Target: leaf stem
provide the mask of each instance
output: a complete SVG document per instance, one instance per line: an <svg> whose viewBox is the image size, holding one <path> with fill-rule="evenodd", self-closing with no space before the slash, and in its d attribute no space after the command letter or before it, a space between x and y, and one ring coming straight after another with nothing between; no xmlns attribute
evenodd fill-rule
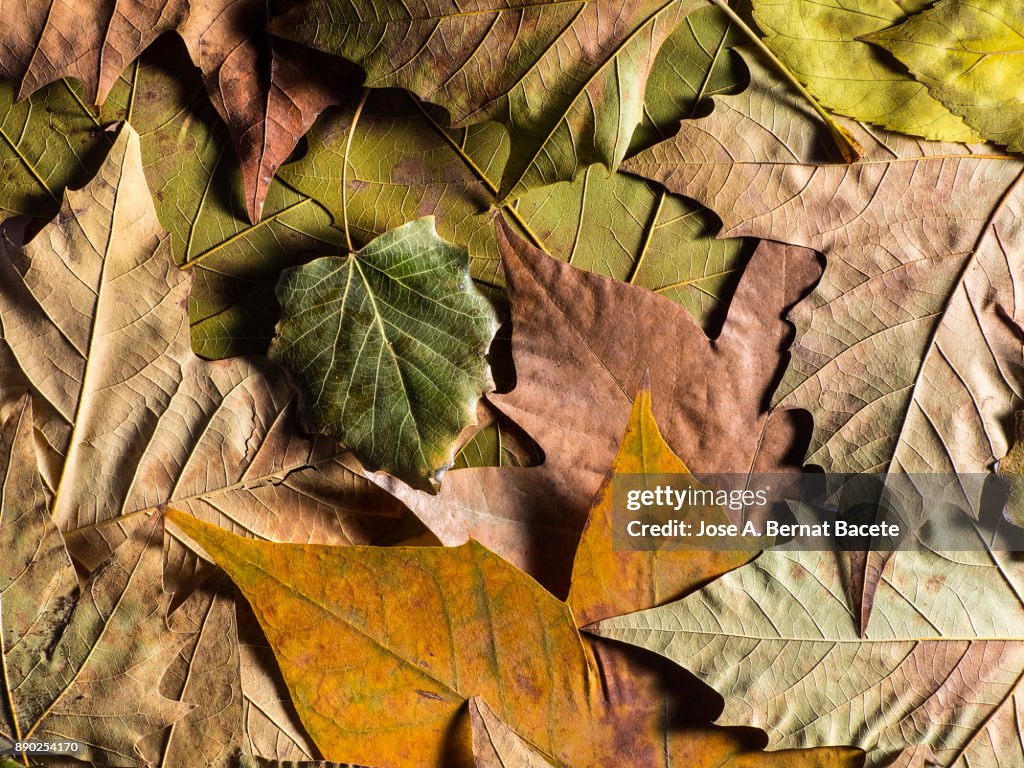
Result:
<svg viewBox="0 0 1024 768"><path fill-rule="evenodd" d="M412 101L424 117L453 149L476 176L492 196L496 198L498 194L498 188L487 176L484 172L452 137L415 98L411 97ZM547 254L551 255L542 241L532 230L516 208L506 202L496 206L505 210L535 247Z"/></svg>
<svg viewBox="0 0 1024 768"><path fill-rule="evenodd" d="M720 8L730 19L750 40L761 53L767 57L780 73L805 99L826 124L844 160L848 163L853 163L862 156L863 150L854 137L834 120L832 116L821 106L815 98L797 79L789 69L770 49L760 38L756 32L730 7L727 0L710 0L713 4Z"/></svg>
<svg viewBox="0 0 1024 768"><path fill-rule="evenodd" d="M354 251L353 244L350 233L347 204L347 172L352 141L356 127L369 94L369 89L364 87L359 101L349 125L342 165L341 193L342 201L343 230L347 249L350 253Z"/></svg>

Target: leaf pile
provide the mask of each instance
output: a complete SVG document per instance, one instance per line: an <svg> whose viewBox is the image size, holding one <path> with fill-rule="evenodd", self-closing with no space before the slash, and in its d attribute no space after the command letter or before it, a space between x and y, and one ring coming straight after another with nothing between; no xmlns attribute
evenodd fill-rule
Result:
<svg viewBox="0 0 1024 768"><path fill-rule="evenodd" d="M1011 0L543 0L46 1L3 5L0 34L0 765L447 768L835 768L1024 766L1019 687L1024 677L1024 572L1019 555L982 542L971 552L619 550L613 539L616 475L673 474L695 484L719 473L948 473L959 480L949 501L976 518L996 472L1008 485L1003 526L1024 521L1020 477L1024 404L1024 79L1024 11ZM679 512L688 523L725 524L727 511L713 505ZM19 752L22 743L65 744L62 754Z"/></svg>

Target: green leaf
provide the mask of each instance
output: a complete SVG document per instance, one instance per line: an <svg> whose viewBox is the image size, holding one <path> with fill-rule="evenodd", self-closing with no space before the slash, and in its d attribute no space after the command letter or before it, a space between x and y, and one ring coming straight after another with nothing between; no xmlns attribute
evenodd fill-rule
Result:
<svg viewBox="0 0 1024 768"><path fill-rule="evenodd" d="M930 9L915 15L897 27L876 32L866 39L885 48L909 68L912 74L927 87L931 95L975 129L985 138L1016 151L1024 151L1024 6L1012 0L944 0Z"/></svg>
<svg viewBox="0 0 1024 768"><path fill-rule="evenodd" d="M368 87L402 87L447 110L456 128L491 119L505 123L512 136L510 160L501 179L499 198L517 197L530 188L573 178L590 164L601 163L613 171L626 153L633 132L642 119L645 83L659 47L696 4L696 0L581 0L534 2L530 0L419 0L413 4L398 0L312 0L272 23L272 32L348 59L366 69Z"/></svg>
<svg viewBox="0 0 1024 768"><path fill-rule="evenodd" d="M753 0L755 20L766 34L765 42L822 104L842 114L892 130L937 140L967 142L978 140L976 134L930 95L927 90L880 50L861 40L864 36L901 22L910 13L927 5L929 0L912 0L900 3L895 0L868 0L852 3L841 0Z"/></svg>
<svg viewBox="0 0 1024 768"><path fill-rule="evenodd" d="M440 236L469 249L471 275L486 286L505 286L489 211L498 189L492 180L499 177L508 154L508 139L503 128L492 122L457 130L445 129L410 101L404 107L372 97L353 130L351 110L323 117L308 136L309 150L303 158L283 168L279 176L291 186L321 203L339 225L347 218L353 238L360 243L424 215L435 215ZM525 193L508 212L513 226L553 256L581 268L648 288L684 305L704 326L721 310L749 253L744 240L714 238L715 220L702 207L683 197L657 191L639 179L591 167L576 182L553 185ZM348 146L345 186L341 173Z"/></svg>
<svg viewBox="0 0 1024 768"><path fill-rule="evenodd" d="M467 251L440 238L430 216L386 233L359 251L344 257L322 257L285 274L278 289L283 312L277 335L270 348L270 356L290 369L307 397L306 412L314 426L346 443L372 469L383 469L420 488L430 488L453 463L456 440L465 427L473 423L478 400L493 387L485 355L498 327L494 309L470 282Z"/></svg>
<svg viewBox="0 0 1024 768"><path fill-rule="evenodd" d="M23 101L14 104L14 88L10 83L0 82L0 207L0 221L12 215L49 216L57 211L64 188L82 186L98 168L109 146L109 140L103 133L100 121L84 103L79 84L64 80L45 87Z"/></svg>
<svg viewBox="0 0 1024 768"><path fill-rule="evenodd" d="M707 106L711 97L736 92L748 79L746 69L737 55L728 49L745 41L743 35L736 30L727 15L715 5L696 9L668 38L658 54L649 77L644 103L644 119L634 134L630 150L631 154L675 133L680 120L694 117L701 108Z"/></svg>

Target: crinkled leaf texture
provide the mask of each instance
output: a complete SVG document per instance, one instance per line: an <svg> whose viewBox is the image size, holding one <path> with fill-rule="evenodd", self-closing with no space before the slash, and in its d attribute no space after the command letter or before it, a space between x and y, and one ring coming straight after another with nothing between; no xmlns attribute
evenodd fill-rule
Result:
<svg viewBox="0 0 1024 768"><path fill-rule="evenodd" d="M191 353L186 311L190 279L171 262L168 237L159 225L143 174L138 134L124 125L97 176L85 188L67 193L59 215L25 246L0 245L0 316L2 323L0 394L6 403L28 390L33 393L41 470L55 523L70 534L76 556L93 565L125 537L119 517L173 501L178 507L252 535L304 541L364 542L371 531L400 514L400 508L355 473L352 457L325 438L307 439L296 430L295 396L283 373L265 360L244 358L208 363Z"/></svg>
<svg viewBox="0 0 1024 768"><path fill-rule="evenodd" d="M298 711L312 737L327 759L372 763L383 768L459 767L473 765L471 728L465 701L479 695L507 726L559 765L593 768L612 764L696 768L786 765L795 768L852 768L860 764L860 750L839 747L775 754L744 750L725 731L675 732L667 726L662 696L638 703L627 697L636 683L620 667L597 663L591 646L582 641L568 607L522 573L474 541L456 548L395 548L289 545L243 539L172 509L167 516L230 575L250 602L273 648Z"/></svg>
<svg viewBox="0 0 1024 768"><path fill-rule="evenodd" d="M166 620L169 598L161 589L163 523L159 514L134 522L126 542L114 556L89 576L81 588L63 539L48 513L45 493L36 468L30 400L25 396L0 428L0 481L3 489L0 525L0 625L3 655L0 684L4 705L0 711L0 740L78 741L77 757L117 766L137 766L142 758L136 744L144 737L186 715L188 708L158 693L161 677L185 637L169 630Z"/></svg>
<svg viewBox="0 0 1024 768"><path fill-rule="evenodd" d="M753 563L730 573L677 603L603 622L590 629L603 636L642 646L677 660L719 691L727 700L721 722L754 725L767 730L771 747L793 747L825 741L851 742L866 749L868 767L940 765L952 768L1007 768L1024 764L1020 683L1024 677L1024 571L1013 552L986 552L980 545L977 552L937 553L900 552L890 559L878 588L871 623L862 638L845 599L839 556L832 552L766 552Z"/></svg>
<svg viewBox="0 0 1024 768"><path fill-rule="evenodd" d="M1019 152L1024 150L1024 7L1014 0L946 0L912 16L901 25L873 33L866 39L885 48L898 58L920 82L927 86L931 95L975 129L985 138Z"/></svg>
<svg viewBox="0 0 1024 768"><path fill-rule="evenodd" d="M475 419L478 400L494 387L485 356L498 326L495 310L470 280L467 250L439 238L431 216L387 232L360 250L343 257L322 257L284 274L278 289L283 314L269 356L291 370L306 398L305 409L314 428L328 433L350 446L370 470L382 469L418 487L430 488L453 463L457 438Z"/></svg>
<svg viewBox="0 0 1024 768"><path fill-rule="evenodd" d="M402 87L448 111L456 128L490 119L505 123L512 138L511 155L500 184L500 197L518 196L531 187L573 178L588 165L601 162L613 171L625 155L635 128L641 122L646 81L660 46L695 5L695 0L582 0L535 2L524 0L475 0L466 4L449 0L313 0L274 21L271 28L274 33L344 57L366 69L369 87Z"/></svg>

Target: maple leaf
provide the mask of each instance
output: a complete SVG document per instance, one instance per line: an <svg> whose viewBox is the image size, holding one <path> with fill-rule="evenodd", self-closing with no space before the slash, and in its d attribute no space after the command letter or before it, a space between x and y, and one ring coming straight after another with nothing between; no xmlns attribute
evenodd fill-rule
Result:
<svg viewBox="0 0 1024 768"><path fill-rule="evenodd" d="M1019 4L1013 2L946 0L910 17L900 25L876 31L864 39L886 49L908 68L915 78L926 86L933 97L975 129L985 138L1017 151L1024 150L1024 132L1021 128L1022 109L1021 72L1021 43L1024 36L1024 14Z"/></svg>
<svg viewBox="0 0 1024 768"><path fill-rule="evenodd" d="M1010 447L1006 426L1017 407L1024 386L1016 276L1020 271L1021 162L952 145L924 143L892 135L876 136L853 126L869 151L860 162L847 166L822 153L813 122L787 87L753 60L753 86L741 95L720 98L712 115L683 125L678 136L631 159L626 168L693 196L719 213L725 224L722 234L767 237L822 250L828 265L816 290L790 313L798 331L790 363L773 399L778 408L805 408L814 415L814 429L806 461L835 473L880 472L954 473L964 480L958 503L975 512L980 501L983 476ZM878 567L869 563L866 576L858 564L853 594L866 626Z"/></svg>
<svg viewBox="0 0 1024 768"><path fill-rule="evenodd" d="M498 326L494 309L470 281L467 251L439 238L431 216L387 232L358 251L343 257L321 257L284 274L278 287L283 314L268 355L291 371L308 400L305 408L312 425L349 445L370 470L383 469L418 487L430 489L453 463L457 438L474 421L478 400L494 387L485 356Z"/></svg>
<svg viewBox="0 0 1024 768"><path fill-rule="evenodd" d="M397 505L358 476L351 456L328 440L303 438L296 428L295 395L282 372L265 360L246 358L210 363L191 353L185 310L190 281L170 260L168 236L159 226L143 175L138 134L125 125L96 176L84 189L67 192L60 214L23 247L0 245L0 337L0 402L14 399L27 389L33 393L43 476L54 521L70 535L77 557L92 565L125 538L121 517L172 501L181 508L255 535L339 542L363 540L401 513Z"/></svg>
<svg viewBox="0 0 1024 768"><path fill-rule="evenodd" d="M898 23L929 4L932 0L876 0L868 5L846 3L841 0L753 0L754 19L765 32L765 43L824 105L842 114L892 130L942 141L970 142L980 137L930 94L927 89L881 51L865 42L872 34Z"/></svg>
<svg viewBox="0 0 1024 768"><path fill-rule="evenodd" d="M84 85L87 100L94 104L102 104L119 75L152 42L164 32L176 29L188 16L189 0L162 0L122 2L115 0L97 0L83 5L72 0L45 0L41 2L6 3L0 19L0 77L17 82L17 100L23 99L47 84L65 77L74 77Z"/></svg>
<svg viewBox="0 0 1024 768"><path fill-rule="evenodd" d="M450 0L425 0L415 3L372 3L361 0L311 0L272 22L272 32L355 62L367 71L369 88L401 87L448 110L456 129L492 118L507 125L512 139L511 153L500 183L499 197L503 200L537 186L574 177L590 164L602 163L612 171L625 156L633 131L642 119L644 88L656 54L665 39L695 6L694 0L608 0L534 3L517 0L454 2Z"/></svg>
<svg viewBox="0 0 1024 768"><path fill-rule="evenodd" d="M0 684L5 704L0 715L0 741L77 741L77 757L119 766L138 766L141 756L136 746L141 739L186 715L187 707L157 693L160 680L184 636L169 631L165 620L170 597L161 591L162 549L162 519L156 514L134 527L114 556L90 575L81 588L62 537L50 518L35 461L31 407L27 396L5 421L0 432L0 474L4 490L0 520L0 540L5 557L0 560L0 608L3 663Z"/></svg>
<svg viewBox="0 0 1024 768"><path fill-rule="evenodd" d="M950 768L998 768L1022 764L1024 749L1019 726L1019 688L1024 675L1024 609L1020 597L1024 574L1016 553L991 551L979 540L976 550L946 553L899 551L889 560L875 597L872 621L862 637L845 598L840 555L834 552L769 552L674 604L601 622L587 631L656 651L684 665L722 693L727 701L720 722L755 725L768 731L771 748L796 747L832 738L865 748L868 767L938 765Z"/></svg>
<svg viewBox="0 0 1024 768"><path fill-rule="evenodd" d="M375 760L380 766L469 765L471 741L464 702L479 695L492 710L489 731L500 730L500 746L491 738L480 744L481 705L471 706L480 761L512 748L534 762L582 766L614 764L673 766L771 765L777 760L789 766L857 766L862 758L857 750L830 748L777 755L747 751L726 731L676 732L665 723L664 701L644 695L643 674L625 668L615 650L588 645L580 638L569 607L541 589L537 583L473 541L456 548L396 548L283 545L245 540L171 509L167 516L233 579L253 607L278 660L296 706L312 738L329 759ZM713 556L676 578L679 583L711 577L721 564ZM651 468L679 464L662 446L652 450ZM624 599L635 606L648 604L642 589L623 589ZM641 397L633 422L650 420L649 403ZM677 555L644 554L637 561L662 558L667 571ZM623 447L624 456L638 450L633 439ZM394 742L396 730L403 734L401 745ZM587 607L587 592L576 604Z"/></svg>
<svg viewBox="0 0 1024 768"><path fill-rule="evenodd" d="M265 0L209 0L193 5L188 19L179 30L195 63L200 69L213 105L229 129L234 146L242 165L246 212L251 222L259 222L269 186L278 168L288 157L319 114L328 107L344 103L353 91L357 77L353 66L334 57L322 55L283 40L273 40L266 31L271 5ZM284 10L294 7L302 0L287 0Z"/></svg>
<svg viewBox="0 0 1024 768"><path fill-rule="evenodd" d="M788 414L767 424L766 404L781 366L783 344L789 330L781 315L814 280L819 270L811 252L762 242L743 274L721 334L710 340L685 309L644 289L585 272L547 256L518 237L499 218L498 237L508 279L517 383L511 393L488 396L492 403L536 440L546 459L539 468L462 469L448 473L437 497L419 493L387 477L374 480L402 499L444 543L452 545L473 537L563 595L568 585L568 570L590 503L612 461L641 377L649 369L655 414L673 451L691 458L688 465L695 474L781 471L788 465L797 426ZM566 391L574 392L574 400L567 406Z"/></svg>

